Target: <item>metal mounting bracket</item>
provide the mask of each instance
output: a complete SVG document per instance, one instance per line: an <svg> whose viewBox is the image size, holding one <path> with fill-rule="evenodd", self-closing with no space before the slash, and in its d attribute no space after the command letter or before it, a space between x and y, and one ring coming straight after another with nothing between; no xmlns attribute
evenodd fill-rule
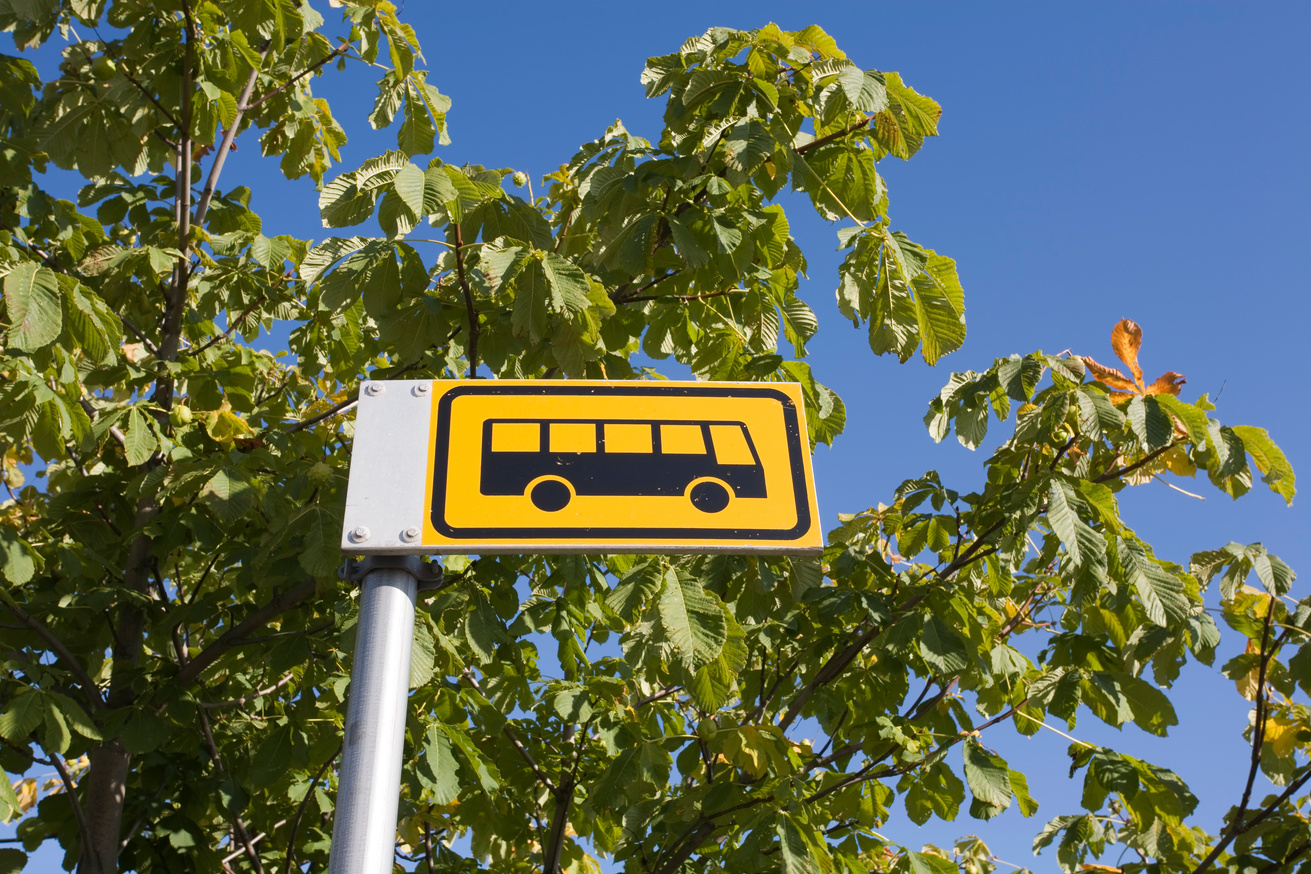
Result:
<svg viewBox="0 0 1311 874"><path fill-rule="evenodd" d="M444 574L443 569L437 561L429 561L414 555L397 555L375 554L360 558L348 557L338 570L339 580L360 583L370 571L380 569L396 569L406 571L418 582L418 592L434 590L441 586Z"/></svg>

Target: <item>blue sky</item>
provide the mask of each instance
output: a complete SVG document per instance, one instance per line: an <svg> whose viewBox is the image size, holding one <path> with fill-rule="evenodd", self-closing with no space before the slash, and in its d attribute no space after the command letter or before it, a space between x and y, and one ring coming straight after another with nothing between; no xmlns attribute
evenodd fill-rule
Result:
<svg viewBox="0 0 1311 874"><path fill-rule="evenodd" d="M434 4L411 0L402 13L419 34L434 83L455 100L449 119L452 145L437 152L444 160L523 169L539 180L619 117L637 134L658 136L661 104L645 100L638 79L645 56L667 52L712 25L755 28L772 19L788 30L818 22L859 65L901 72L907 82L944 105L941 134L910 162L884 161L895 225L918 242L956 259L966 295L969 336L964 347L934 367L877 358L835 308L836 237L803 203L783 200L811 267L801 293L821 318L810 360L818 378L843 395L849 416L846 433L814 458L821 511L827 521L886 499L902 480L937 468L948 485L967 491L979 482L984 456L953 443L933 444L921 422L928 400L953 371L986 367L996 355L1070 349L1112 364L1109 331L1124 316L1144 327L1142 361L1149 378L1168 369L1186 374L1185 396L1218 395L1222 422L1265 426L1304 476L1311 461L1311 416L1297 395L1304 337L1311 323L1306 267L1311 177L1308 167L1311 5L1286 3L838 4L671 2L650 6L592 3ZM1086 714L1071 734L1130 752L1179 771L1202 799L1200 824L1213 831L1242 789L1247 708L1230 683L1200 667L1185 671L1173 694L1182 724L1165 740L1108 728ZM1311 569L1311 527L1304 497L1290 509L1262 486L1236 505L1204 482L1180 483L1207 498L1199 502L1153 482L1121 496L1128 522L1173 561L1232 540L1263 542L1296 569ZM1053 871L1053 854L1034 860L1028 848L1034 833L1053 815L1078 812L1079 782L1065 780L1067 741L1047 731L1027 741L1004 728L986 740L1029 776L1040 810L1031 822L1011 812L988 824L967 819L917 830L902 818L883 832L911 846L979 832L1002 859ZM251 185L266 232L322 238L312 182L285 183L251 140L240 141L224 182ZM351 78L331 72L316 82L351 138L345 169L394 144L394 133L369 131L372 81L355 69ZM30 870L57 870L57 854L43 854ZM1231 634L1221 646L1220 662L1239 649Z"/></svg>

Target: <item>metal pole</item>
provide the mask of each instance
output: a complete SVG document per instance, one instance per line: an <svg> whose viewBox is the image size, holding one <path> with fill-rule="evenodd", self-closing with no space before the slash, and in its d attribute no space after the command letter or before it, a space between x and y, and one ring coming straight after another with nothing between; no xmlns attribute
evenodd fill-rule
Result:
<svg viewBox="0 0 1311 874"><path fill-rule="evenodd" d="M416 599L418 582L411 572L396 567L370 570L363 580L353 665L351 675L343 757L340 772L329 867L330 874L390 874L393 870L402 759Z"/></svg>

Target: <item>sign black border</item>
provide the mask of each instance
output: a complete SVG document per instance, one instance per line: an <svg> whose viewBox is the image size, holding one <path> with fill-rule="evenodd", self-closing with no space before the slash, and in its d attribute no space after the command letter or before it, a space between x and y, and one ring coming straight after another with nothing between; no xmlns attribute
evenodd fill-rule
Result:
<svg viewBox="0 0 1311 874"><path fill-rule="evenodd" d="M718 540L795 540L809 531L812 526L804 466L806 459L802 445L799 416L792 399L782 391L765 387L698 385L667 385L637 382L631 385L500 385L490 381L487 385L462 385L449 390L440 397L435 414L438 418L434 449L432 493L429 510L432 526L442 535L455 539L510 539L518 537L536 540L551 538L573 541L626 538L640 540L707 538ZM446 469L449 463L450 407L455 399L467 395L580 396L767 397L782 403L798 523L789 529L711 528L549 528L499 527L453 528L444 520Z"/></svg>

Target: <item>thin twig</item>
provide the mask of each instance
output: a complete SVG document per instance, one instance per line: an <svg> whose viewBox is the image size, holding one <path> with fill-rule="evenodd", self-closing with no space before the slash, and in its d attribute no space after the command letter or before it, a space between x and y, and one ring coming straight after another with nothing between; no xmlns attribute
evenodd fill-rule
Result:
<svg viewBox="0 0 1311 874"><path fill-rule="evenodd" d="M60 755L48 753L51 762L57 771L64 785L66 794L70 801L82 838L83 846L89 848L95 847L92 835L81 801L77 796L75 786ZM7 779L7 777L0 775L0 779Z"/></svg>
<svg viewBox="0 0 1311 874"><path fill-rule="evenodd" d="M230 323L226 330L200 346L186 350L184 354L191 356L195 356L208 349L230 336L253 311L267 299L267 293L260 296L235 318Z"/></svg>
<svg viewBox="0 0 1311 874"><path fill-rule="evenodd" d="M820 147L830 142L850 134L867 126L874 120L874 116L869 116L851 124L844 128L797 147L793 150L798 154L803 155L810 150Z"/></svg>
<svg viewBox="0 0 1311 874"><path fill-rule="evenodd" d="M459 221L452 224L455 242L455 256L458 280L462 290L465 302L469 327L469 334L468 357L470 364L469 378L477 378L478 350L478 343L480 332L480 327L471 287L465 275L463 259L463 244L461 227Z"/></svg>
<svg viewBox="0 0 1311 874"><path fill-rule="evenodd" d="M158 355L158 350L154 343L148 338L142 330L126 317L120 314L119 316L120 320L126 328L133 333L152 356Z"/></svg>
<svg viewBox="0 0 1311 874"><path fill-rule="evenodd" d="M702 300L719 297L734 293L746 293L746 289L734 287L726 290L696 294L682 295L638 295L625 297L615 302L625 304L636 302L666 299L686 302L691 301Z"/></svg>
<svg viewBox="0 0 1311 874"><path fill-rule="evenodd" d="M267 604L257 610L243 621L232 628L208 646L180 670L175 680L179 685L185 685L198 679L203 671L220 657L232 649L252 632L282 613L295 607L316 590L316 581L308 579L288 590L277 595Z"/></svg>
<svg viewBox="0 0 1311 874"><path fill-rule="evenodd" d="M247 112L256 109L266 101L280 93L341 55L345 55L350 49L349 43L342 43L328 55L313 64L283 84L268 93L249 103L246 107Z"/></svg>
<svg viewBox="0 0 1311 874"><path fill-rule="evenodd" d="M294 674L288 673L276 683L266 688L257 690L247 695L235 699L218 702L198 702L198 706L211 710L238 707L267 695L283 687L293 679Z"/></svg>
<svg viewBox="0 0 1311 874"><path fill-rule="evenodd" d="M1121 477L1138 469L1148 464L1165 452L1177 445L1177 440L1148 454L1138 461L1125 467L1106 472L1092 481L1099 483L1112 479Z"/></svg>
<svg viewBox="0 0 1311 874"><path fill-rule="evenodd" d="M1241 800L1229 826L1213 849L1194 870L1192 874L1200 874L1208 869L1235 838L1251 828L1251 824L1244 824L1243 820L1248 807L1256 776L1260 768L1262 747L1264 743L1266 722L1265 701L1265 689L1268 664L1277 647L1268 647L1276 599L1271 594L1264 621L1258 670L1258 683L1255 695L1255 719L1253 727L1249 770Z"/></svg>
<svg viewBox="0 0 1311 874"><path fill-rule="evenodd" d="M339 745L336 751L317 771L291 822L291 827L288 842L285 872L289 874L296 870L295 861L295 841L300 823L309 801L313 798L316 786L327 770L340 754L343 746Z"/></svg>
<svg viewBox="0 0 1311 874"><path fill-rule="evenodd" d="M502 729L503 732L521 756L526 762L540 782L553 794L558 796L559 790L549 776L544 773L528 750L520 741L507 720ZM470 671L465 670L463 676L478 693L482 696L482 690L477 680Z"/></svg>

